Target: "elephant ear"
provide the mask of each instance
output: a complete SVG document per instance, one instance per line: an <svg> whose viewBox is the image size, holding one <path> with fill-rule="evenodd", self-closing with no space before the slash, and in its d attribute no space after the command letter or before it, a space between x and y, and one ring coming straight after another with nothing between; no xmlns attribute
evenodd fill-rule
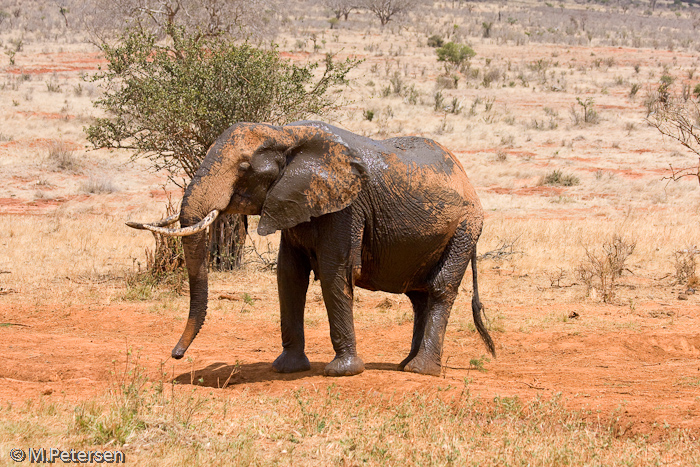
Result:
<svg viewBox="0 0 700 467"><path fill-rule="evenodd" d="M360 161L355 152L338 136L313 126L287 126L282 129L291 136L291 145L285 154L286 164L277 180L267 194L262 210L258 228L258 234L267 235L279 230L287 229L316 217L344 209L354 201L360 192L366 172L364 164Z"/></svg>

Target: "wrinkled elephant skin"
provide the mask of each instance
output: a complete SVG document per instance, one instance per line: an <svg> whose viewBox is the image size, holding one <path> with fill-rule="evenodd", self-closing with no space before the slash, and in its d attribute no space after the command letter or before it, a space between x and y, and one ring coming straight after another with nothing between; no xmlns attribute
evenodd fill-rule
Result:
<svg viewBox="0 0 700 467"><path fill-rule="evenodd" d="M278 372L305 371L311 367L304 351L304 309L311 270L319 280L329 319L331 339L336 356L325 368L325 375L338 376L354 375L364 371L364 364L357 353L353 319L353 287L407 294L414 309L414 327L410 353L398 366L405 371L436 375L440 373L443 342L448 318L467 266L472 262L473 288L472 309L476 327L490 352L494 353L493 343L482 321L476 274L476 245L483 226L483 209L460 163L448 150L432 140L416 137L403 137L377 141L319 122L298 122L283 127L245 123L235 124L217 139L185 192L179 219L183 227L198 232L183 239L190 286L190 312L187 326L172 356L180 359L202 326L207 309L207 240L201 220L221 212L260 215L258 234L265 235L281 230L277 275L279 292L283 351L272 366ZM160 229L174 234L179 229ZM150 228L145 223L135 228Z"/></svg>

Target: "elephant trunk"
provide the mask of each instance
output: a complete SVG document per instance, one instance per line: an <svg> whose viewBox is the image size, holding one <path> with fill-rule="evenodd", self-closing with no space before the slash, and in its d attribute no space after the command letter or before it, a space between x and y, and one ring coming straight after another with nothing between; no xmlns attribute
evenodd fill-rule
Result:
<svg viewBox="0 0 700 467"><path fill-rule="evenodd" d="M207 262L208 258L207 251L207 236L204 231L196 234L183 238L183 245L188 273L190 290L190 309L186 326L179 341L172 351L172 357L176 359L182 358L201 328L205 320L206 316L208 297L208 271Z"/></svg>
<svg viewBox="0 0 700 467"><path fill-rule="evenodd" d="M221 159L212 164L203 163L185 191L181 206L180 219L181 229L166 229L165 234L182 236L182 240L190 289L190 305L187 323L179 341L172 351L172 357L178 360L182 357L199 332L206 318L208 295L208 249L209 237L206 229L229 204L233 190L232 185L227 179L227 171L221 168ZM160 231L150 227L149 230Z"/></svg>

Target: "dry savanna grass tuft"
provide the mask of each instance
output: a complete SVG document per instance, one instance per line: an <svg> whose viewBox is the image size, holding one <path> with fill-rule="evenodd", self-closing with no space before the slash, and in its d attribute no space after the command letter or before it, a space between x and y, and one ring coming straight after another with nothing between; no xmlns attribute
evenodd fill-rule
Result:
<svg viewBox="0 0 700 467"><path fill-rule="evenodd" d="M119 448L137 465L294 465L599 464L607 465L698 464L700 300L696 267L700 240L697 178L667 179L681 169L697 167L697 155L661 134L646 120L658 99L699 100L697 14L683 3L629 4L420 2L382 27L377 16L362 7L337 16L330 1L294 0L282 10L264 9L259 16L283 57L299 64L322 60L326 54L362 59L326 121L376 139L408 135L431 137L455 153L475 186L487 216L478 250L479 291L499 357L488 361L471 318L471 278L465 277L447 328L441 378L430 378L393 371L409 350L414 315L407 297L356 290L354 308L359 351L368 369L354 378L323 378L322 367L334 356L319 282L310 283L305 314L310 373L280 376L269 369L281 349L275 272L278 236L258 237L253 216L240 270L210 273L208 320L183 361L168 359L188 313L187 284L177 243L127 228L123 222L161 219L183 190L127 151L91 150L82 129L102 114L92 106L103 90L88 78L106 63L81 25L101 19L80 8L58 9L14 0L0 7L0 223L0 339L7 343L0 365L0 464L14 447Z"/></svg>
<svg viewBox="0 0 700 467"><path fill-rule="evenodd" d="M81 161L76 157L74 149L64 141L60 140L52 140L47 143L47 160L54 170L58 171L77 172L81 167Z"/></svg>

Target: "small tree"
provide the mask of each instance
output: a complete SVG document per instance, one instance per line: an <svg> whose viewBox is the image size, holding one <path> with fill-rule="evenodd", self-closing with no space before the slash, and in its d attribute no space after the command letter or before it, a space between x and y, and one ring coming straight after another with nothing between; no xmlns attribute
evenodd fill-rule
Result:
<svg viewBox="0 0 700 467"><path fill-rule="evenodd" d="M177 26L184 27L188 34L198 34L214 37L225 33L228 37L261 39L265 37L273 37L276 31L274 0L89 0L85 1L67 0L72 2L74 10L80 10L77 16L82 22L81 26L90 32L94 40L99 44L112 37L121 37L125 27L136 28L155 34L159 37L167 36L170 28Z"/></svg>
<svg viewBox="0 0 700 467"><path fill-rule="evenodd" d="M465 66L477 53L469 46L452 42L449 42L436 49L436 53L438 57L438 61L445 62L446 73L450 71L449 68L460 68Z"/></svg>
<svg viewBox="0 0 700 467"><path fill-rule="evenodd" d="M328 92L333 87L346 83L346 75L356 63L350 60L338 63L329 54L324 61L325 69L318 79L313 76L318 63L298 66L281 59L276 50L261 50L246 44L238 45L222 37L208 38L197 33L189 34L183 28L173 27L168 30L171 40L162 44L154 34L140 30L127 30L118 46L103 44L102 48L108 63L108 69L91 78L101 83L105 94L94 102L96 106L107 111L108 117L96 119L92 126L86 127L87 139L97 148L120 148L134 151L133 158L147 158L155 170L167 169L171 179L181 187L197 171L208 149L226 128L240 121L280 124L328 111L334 103ZM227 270L240 264L241 247L246 237L241 219L221 215L211 230L212 266Z"/></svg>
<svg viewBox="0 0 700 467"><path fill-rule="evenodd" d="M646 120L663 135L674 139L698 157L697 165L678 168L671 167L671 174L670 179L675 181L688 176L697 178L700 184L700 105L696 102L667 94L651 100L648 107L650 112Z"/></svg>
<svg viewBox="0 0 700 467"><path fill-rule="evenodd" d="M572 120L575 125L588 124L599 124L600 118L597 112L594 108L595 103L593 98L582 99L578 97L576 97L577 103L582 109L582 113L580 115L576 110L576 106L572 104L571 113Z"/></svg>
<svg viewBox="0 0 700 467"><path fill-rule="evenodd" d="M482 33L483 38L490 38L491 36L491 30L493 26L493 22L482 22L483 35Z"/></svg>
<svg viewBox="0 0 700 467"><path fill-rule="evenodd" d="M380 21L382 27L386 25L392 18L398 15L404 14L413 9L418 2L418 0L364 0L361 4L376 16Z"/></svg>
<svg viewBox="0 0 700 467"><path fill-rule="evenodd" d="M341 16L342 18L347 21L349 15L353 10L357 8L356 5L357 2L350 0L323 0L323 5L327 7L334 15L336 20L340 20ZM331 30L333 27L331 25Z"/></svg>

